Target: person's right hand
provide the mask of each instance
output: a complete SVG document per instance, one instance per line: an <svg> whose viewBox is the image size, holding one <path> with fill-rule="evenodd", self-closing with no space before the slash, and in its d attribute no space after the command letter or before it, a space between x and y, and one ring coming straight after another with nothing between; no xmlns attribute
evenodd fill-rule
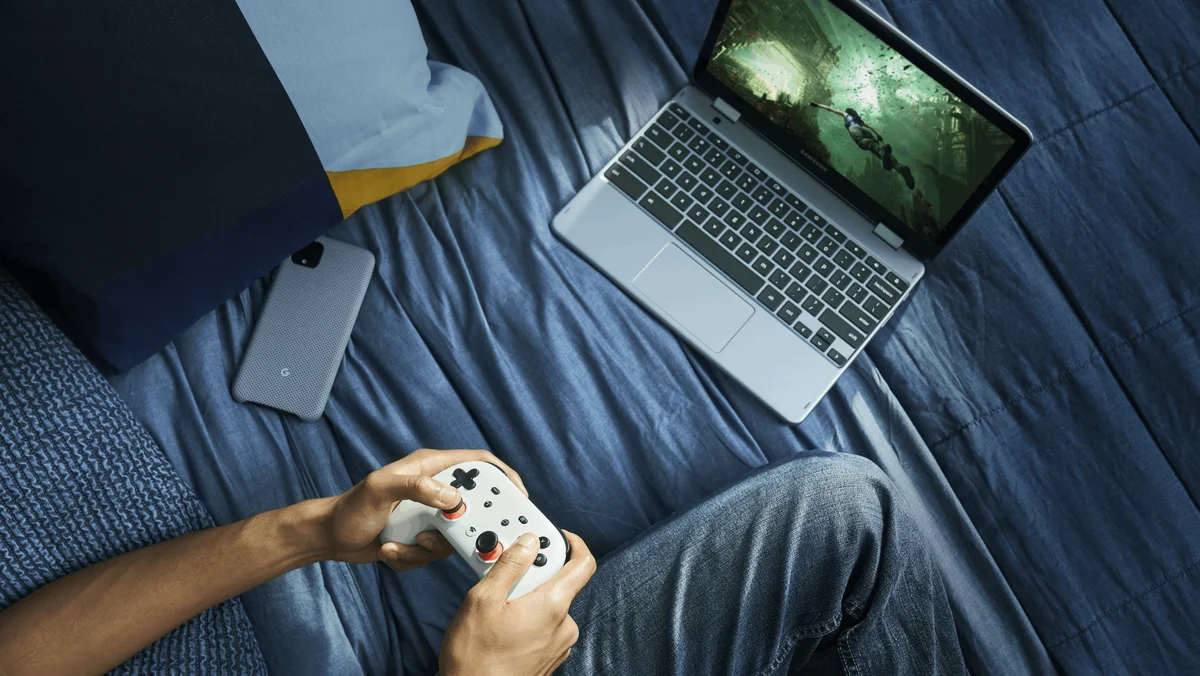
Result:
<svg viewBox="0 0 1200 676"><path fill-rule="evenodd" d="M571 603L597 570L595 560L583 541L572 533L565 533L571 548L571 559L557 575L528 594L511 601L507 600L508 591L529 569L539 550L537 536L527 532L505 551L485 576L468 594L443 639L440 655L441 675L446 676L548 676L565 661L579 637L579 628L568 614Z"/></svg>

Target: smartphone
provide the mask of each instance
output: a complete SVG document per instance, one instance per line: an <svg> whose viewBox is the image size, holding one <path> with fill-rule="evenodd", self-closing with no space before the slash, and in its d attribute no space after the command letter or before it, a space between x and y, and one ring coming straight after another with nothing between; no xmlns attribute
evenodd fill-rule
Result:
<svg viewBox="0 0 1200 676"><path fill-rule="evenodd" d="M315 421L322 415L346 349L375 265L373 253L359 247L322 237L294 254L279 266L233 384L232 395L237 402L258 404L293 414L306 421Z"/></svg>

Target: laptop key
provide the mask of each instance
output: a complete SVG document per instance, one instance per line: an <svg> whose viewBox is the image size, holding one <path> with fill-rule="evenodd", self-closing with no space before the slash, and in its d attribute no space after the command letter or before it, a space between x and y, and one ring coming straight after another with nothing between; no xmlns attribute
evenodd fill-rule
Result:
<svg viewBox="0 0 1200 676"><path fill-rule="evenodd" d="M806 214L807 218L819 226L823 228L827 223L826 219L825 219L819 214L814 210L810 209Z"/></svg>
<svg viewBox="0 0 1200 676"><path fill-rule="evenodd" d="M739 193L732 200L733 205L735 206L744 213L748 211L753 205L753 203L745 193Z"/></svg>
<svg viewBox="0 0 1200 676"><path fill-rule="evenodd" d="M723 201L719 198L714 198L712 202L707 206L717 217L723 217L729 210L731 208L729 204Z"/></svg>
<svg viewBox="0 0 1200 676"><path fill-rule="evenodd" d="M738 194L737 187L728 181L723 181L716 188L717 193L726 199L731 199Z"/></svg>
<svg viewBox="0 0 1200 676"><path fill-rule="evenodd" d="M836 309L845 301L845 296L837 290L831 287L822 296L822 300L830 306L831 308Z"/></svg>
<svg viewBox="0 0 1200 676"><path fill-rule="evenodd" d="M743 191L748 193L754 189L758 182L749 174L745 174L736 182L737 186Z"/></svg>
<svg viewBox="0 0 1200 676"><path fill-rule="evenodd" d="M605 176L611 184L635 200L640 199L649 188L644 184L629 171L624 167L618 164L614 164L605 172Z"/></svg>
<svg viewBox="0 0 1200 676"><path fill-rule="evenodd" d="M655 186L655 190L664 197L669 199L677 192L679 188L667 178L664 178Z"/></svg>
<svg viewBox="0 0 1200 676"><path fill-rule="evenodd" d="M798 254L801 260L811 265L819 257L819 253L814 248L807 244L806 244L801 247Z"/></svg>
<svg viewBox="0 0 1200 676"><path fill-rule="evenodd" d="M844 317L854 326L865 334L870 334L878 325L878 321L862 310L851 303L846 303L837 311Z"/></svg>
<svg viewBox="0 0 1200 676"><path fill-rule="evenodd" d="M695 135L695 131L693 130L685 124L680 124L673 129L670 133L681 142L685 144L689 142Z"/></svg>
<svg viewBox="0 0 1200 676"><path fill-rule="evenodd" d="M710 218L703 226L704 231L714 238L719 238L725 228L724 224L720 222L717 218Z"/></svg>
<svg viewBox="0 0 1200 676"><path fill-rule="evenodd" d="M806 266L803 261L797 261L789 270L790 273L797 281L802 282L811 274L811 269Z"/></svg>
<svg viewBox="0 0 1200 676"><path fill-rule="evenodd" d="M748 217L756 223L761 226L765 224L769 217L769 213L760 206L756 205L747 213Z"/></svg>
<svg viewBox="0 0 1200 676"><path fill-rule="evenodd" d="M838 243L841 244L847 242L847 237L840 231L832 227L828 227L826 231L828 236Z"/></svg>
<svg viewBox="0 0 1200 676"><path fill-rule="evenodd" d="M781 220L789 227L794 230L800 230L807 222L799 212L791 211Z"/></svg>
<svg viewBox="0 0 1200 676"><path fill-rule="evenodd" d="M768 285L758 294L757 299L769 310L773 312L780 307L783 301L783 296L779 291Z"/></svg>
<svg viewBox="0 0 1200 676"><path fill-rule="evenodd" d="M694 202L691 197L684 192L679 192L670 200L670 204L680 211L685 213L690 209Z"/></svg>
<svg viewBox="0 0 1200 676"><path fill-rule="evenodd" d="M679 118L672 112L669 110L662 113L659 117L657 121L661 126L667 130L669 130L679 123Z"/></svg>
<svg viewBox="0 0 1200 676"><path fill-rule="evenodd" d="M736 283L750 294L757 294L764 284L753 272L692 224L688 222L678 229L677 235L684 241L690 245L704 258L727 275ZM732 232L726 234L736 237Z"/></svg>
<svg viewBox="0 0 1200 676"><path fill-rule="evenodd" d="M733 251L742 244L742 240L733 230L728 230L720 236L719 241L726 249Z"/></svg>
<svg viewBox="0 0 1200 676"><path fill-rule="evenodd" d="M715 188L721 180L721 175L714 169L710 167L706 167L700 174L700 180L706 185L711 188Z"/></svg>
<svg viewBox="0 0 1200 676"><path fill-rule="evenodd" d="M852 282L852 279L842 271L838 270L830 277L830 281L833 286L839 290L844 291L847 289Z"/></svg>
<svg viewBox="0 0 1200 676"><path fill-rule="evenodd" d="M801 305L806 312L815 317L821 312L824 306L817 295L810 295Z"/></svg>
<svg viewBox="0 0 1200 676"><path fill-rule="evenodd" d="M834 263L844 270L847 270L855 261L854 257L853 257L848 250L842 249L833 257Z"/></svg>
<svg viewBox="0 0 1200 676"><path fill-rule="evenodd" d="M684 167L694 174L699 174L705 169L705 165L702 159L694 155L690 155L684 162Z"/></svg>
<svg viewBox="0 0 1200 676"><path fill-rule="evenodd" d="M801 237L812 243L816 243L820 241L821 237L821 230L812 224L807 224L800 232Z"/></svg>
<svg viewBox="0 0 1200 676"><path fill-rule="evenodd" d="M655 193L651 192L640 200L639 204L657 219L670 229L675 229L683 219L683 215L669 204L666 199Z"/></svg>
<svg viewBox="0 0 1200 676"><path fill-rule="evenodd" d="M686 191L689 191L697 185L698 181L694 176L686 171L682 171L676 179L677 184Z"/></svg>
<svg viewBox="0 0 1200 676"><path fill-rule="evenodd" d="M786 289L791 282L791 279L785 270L780 269L775 271L769 276L768 280L771 284L780 289Z"/></svg>
<svg viewBox="0 0 1200 676"><path fill-rule="evenodd" d="M730 158L740 166L746 166L748 163L748 159L742 154L736 150L731 150L729 153Z"/></svg>
<svg viewBox="0 0 1200 676"><path fill-rule="evenodd" d="M756 244L757 248L765 254L770 256L780 249L778 242L771 238L764 236Z"/></svg>
<svg viewBox="0 0 1200 676"><path fill-rule="evenodd" d="M798 304L802 302L807 295L807 292L802 285L796 282L792 282L787 288L784 293L791 300Z"/></svg>
<svg viewBox="0 0 1200 676"><path fill-rule="evenodd" d="M832 344L837 338L825 328L818 327L817 334L822 340L830 344Z"/></svg>
<svg viewBox="0 0 1200 676"><path fill-rule="evenodd" d="M864 339L864 333L852 326L847 321L830 309L826 309L819 315L818 320L831 331L853 348L859 347L862 343Z"/></svg>
<svg viewBox="0 0 1200 676"><path fill-rule="evenodd" d="M657 168L667 177L673 179L677 177L682 170L681 166L673 160L667 160Z"/></svg>
<svg viewBox="0 0 1200 676"><path fill-rule="evenodd" d="M871 278L871 271L867 266L861 263L855 263L849 271L852 277L853 277L859 282L864 284Z"/></svg>
<svg viewBox="0 0 1200 676"><path fill-rule="evenodd" d="M835 349L831 348L825 354L839 367L845 366L847 362L847 358L841 354Z"/></svg>
<svg viewBox="0 0 1200 676"><path fill-rule="evenodd" d="M861 304L869 295L865 288L864 288L858 284L853 284L846 293L849 298L855 303Z"/></svg>
<svg viewBox="0 0 1200 676"><path fill-rule="evenodd" d="M682 120L690 119L691 116L682 105L676 102L672 102L668 107L669 112L673 114Z"/></svg>
<svg viewBox="0 0 1200 676"><path fill-rule="evenodd" d="M887 305L873 296L868 294L868 298L862 302L863 309L880 321L886 319L889 309Z"/></svg>
<svg viewBox="0 0 1200 676"><path fill-rule="evenodd" d="M863 258L866 254L865 250L855 242L849 241L845 246L848 251L857 258Z"/></svg>
<svg viewBox="0 0 1200 676"><path fill-rule="evenodd" d="M714 134L709 139L712 144L717 148L723 151L728 150L728 143L722 138Z"/></svg>
<svg viewBox="0 0 1200 676"><path fill-rule="evenodd" d="M723 218L728 226L735 229L740 229L746 221L745 216L735 210L730 210L728 214Z"/></svg>
<svg viewBox="0 0 1200 676"><path fill-rule="evenodd" d="M741 230L741 234L750 242L755 242L762 235L762 230L752 223L747 222L746 226Z"/></svg>
<svg viewBox="0 0 1200 676"><path fill-rule="evenodd" d="M834 268L830 260L821 256L817 261L812 264L814 271L822 277L828 277Z"/></svg>
<svg viewBox="0 0 1200 676"><path fill-rule="evenodd" d="M888 272L885 276L885 278L890 284L898 289L902 293L908 289L909 285L907 282L894 273Z"/></svg>
<svg viewBox="0 0 1200 676"><path fill-rule="evenodd" d="M802 213L807 210L807 205L793 194L790 193L785 196L785 200L790 205Z"/></svg>
<svg viewBox="0 0 1200 676"><path fill-rule="evenodd" d="M805 284L806 288L816 296L820 296L828 288L828 284L824 279L813 273Z"/></svg>
<svg viewBox="0 0 1200 676"><path fill-rule="evenodd" d="M789 302L785 302L776 314L786 323L790 325L799 319L801 312L799 307L794 304Z"/></svg>
<svg viewBox="0 0 1200 676"><path fill-rule="evenodd" d="M886 284L878 276L874 276L867 282L866 287L890 307L894 305L899 299L899 294L891 287Z"/></svg>
<svg viewBox="0 0 1200 676"><path fill-rule="evenodd" d="M663 150L653 143L645 138L641 138L633 143L633 149L653 166L661 164L667 157Z"/></svg>
<svg viewBox="0 0 1200 676"><path fill-rule="evenodd" d="M663 175L659 172L640 156L633 152L627 152L621 158L620 163L624 165L644 182L650 185L656 184Z"/></svg>
<svg viewBox="0 0 1200 676"><path fill-rule="evenodd" d="M709 130L705 124L697 119L693 118L688 121L689 126L700 135L704 136L708 134Z"/></svg>
<svg viewBox="0 0 1200 676"><path fill-rule="evenodd" d="M791 232L787 232L782 236L781 241L782 245L791 252L795 252L802 243L803 241L799 236Z"/></svg>
<svg viewBox="0 0 1200 676"><path fill-rule="evenodd" d="M868 256L865 260L867 266L876 273L880 275L885 275L888 271L885 266L873 257Z"/></svg>
<svg viewBox="0 0 1200 676"><path fill-rule="evenodd" d="M774 266L766 256L759 256L752 265L751 267L763 277L769 277L774 270Z"/></svg>
<svg viewBox="0 0 1200 676"><path fill-rule="evenodd" d="M728 160L720 172L728 179L732 181L735 181L742 176L742 172L738 167L738 165L732 160Z"/></svg>
<svg viewBox="0 0 1200 676"><path fill-rule="evenodd" d="M663 151L667 150L671 146L674 141L673 137L670 135L666 129L658 124L654 124L645 133L644 138L648 139L656 145Z"/></svg>
<svg viewBox="0 0 1200 676"><path fill-rule="evenodd" d="M812 330L802 323L798 322L793 325L793 329L799 333L801 337L806 339L810 338L812 334Z"/></svg>
<svg viewBox="0 0 1200 676"><path fill-rule="evenodd" d="M836 242L832 238L827 236L820 241L817 245L818 250L822 253L828 256L832 256L833 252L837 250L838 246Z"/></svg>
<svg viewBox="0 0 1200 676"><path fill-rule="evenodd" d="M819 351L823 352L831 346L831 341L826 340L819 334L814 336L809 340Z"/></svg>
<svg viewBox="0 0 1200 676"><path fill-rule="evenodd" d="M701 155L708 152L712 145L704 138L700 136L696 136L688 143L688 147L696 154Z"/></svg>
<svg viewBox="0 0 1200 676"><path fill-rule="evenodd" d="M698 204L689 209L687 213L688 217L697 223L704 223L710 216L711 213Z"/></svg>
<svg viewBox="0 0 1200 676"><path fill-rule="evenodd" d="M775 199L768 208L771 213L777 217L785 216L790 209L785 202L779 199Z"/></svg>
<svg viewBox="0 0 1200 676"><path fill-rule="evenodd" d="M757 252L751 244L744 242L737 247L736 256L746 263L751 263L757 255Z"/></svg>
<svg viewBox="0 0 1200 676"><path fill-rule="evenodd" d="M682 143L677 143L668 150L668 154L677 161L683 162L690 154L687 148Z"/></svg>
<svg viewBox="0 0 1200 676"><path fill-rule="evenodd" d="M772 259L774 262L782 267L787 268L791 266L795 261L795 256L786 250L781 248L773 255Z"/></svg>
<svg viewBox="0 0 1200 676"><path fill-rule="evenodd" d="M714 147L704 154L704 159L711 165L714 167L719 167L724 160L724 154L718 148Z"/></svg>
<svg viewBox="0 0 1200 676"><path fill-rule="evenodd" d="M761 185L753 191L752 196L757 202L765 207L769 205L772 200L773 195L766 185Z"/></svg>
<svg viewBox="0 0 1200 676"><path fill-rule="evenodd" d="M787 190L777 181L773 179L768 179L767 184L770 189L778 195L782 196L787 194Z"/></svg>
<svg viewBox="0 0 1200 676"><path fill-rule="evenodd" d="M707 204L712 199L714 195L712 191L708 186L701 184L694 189L691 194L700 204Z"/></svg>
<svg viewBox="0 0 1200 676"><path fill-rule="evenodd" d="M763 170L753 163L749 163L747 166L747 171L756 179L761 181L767 179L767 176Z"/></svg>

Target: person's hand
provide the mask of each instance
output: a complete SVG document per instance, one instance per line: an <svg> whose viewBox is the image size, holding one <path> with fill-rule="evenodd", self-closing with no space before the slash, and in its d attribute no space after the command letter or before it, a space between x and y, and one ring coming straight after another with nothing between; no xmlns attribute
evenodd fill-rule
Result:
<svg viewBox="0 0 1200 676"><path fill-rule="evenodd" d="M440 655L441 675L447 676L547 676L566 660L579 637L579 628L568 614L571 603L596 571L596 562L584 542L574 534L565 533L571 547L571 559L556 576L522 597L510 601L506 599L510 589L529 569L539 550L537 536L528 532L506 549L484 578L469 592L443 639Z"/></svg>
<svg viewBox="0 0 1200 676"><path fill-rule="evenodd" d="M394 508L401 500L411 500L439 509L453 509L462 498L456 489L432 479L434 475L454 465L469 461L490 462L501 468L515 485L528 496L520 476L489 452L480 450L438 450L421 449L368 475L359 484L340 496L313 502L318 515L316 520L322 558L353 563L369 563L381 560L394 570L403 571L421 567L453 553L453 549L441 534L435 531L421 533L413 547L391 542L381 547L378 539Z"/></svg>

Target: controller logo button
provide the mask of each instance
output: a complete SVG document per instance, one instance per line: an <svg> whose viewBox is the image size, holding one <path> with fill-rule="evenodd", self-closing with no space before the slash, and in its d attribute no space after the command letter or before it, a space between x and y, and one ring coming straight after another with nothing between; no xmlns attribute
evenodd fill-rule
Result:
<svg viewBox="0 0 1200 676"><path fill-rule="evenodd" d="M474 489L476 485L474 478L479 475L479 470L475 469L465 470L458 468L453 471L454 480L449 484L455 488L460 488L468 490Z"/></svg>
<svg viewBox="0 0 1200 676"><path fill-rule="evenodd" d="M538 553L534 561L533 565L539 567L543 566L547 563L547 559L544 554Z"/></svg>

